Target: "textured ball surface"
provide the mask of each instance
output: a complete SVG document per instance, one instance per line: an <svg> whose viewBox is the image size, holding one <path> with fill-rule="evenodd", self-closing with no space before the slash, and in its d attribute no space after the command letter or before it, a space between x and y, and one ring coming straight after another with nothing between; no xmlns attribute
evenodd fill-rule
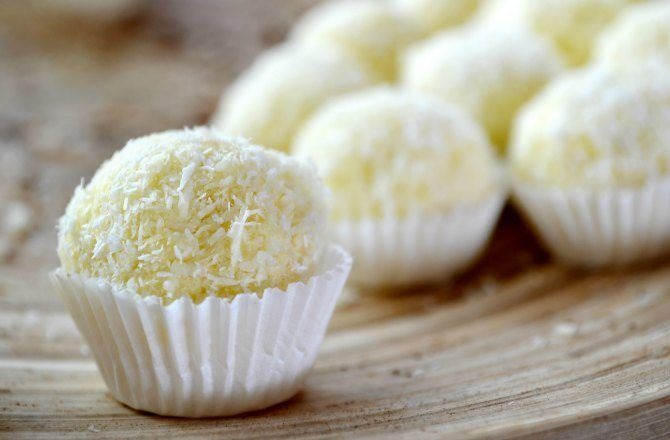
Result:
<svg viewBox="0 0 670 440"><path fill-rule="evenodd" d="M101 279L133 290L142 295L155 295L169 302L185 295L198 302L209 296L229 297L242 292L261 292L268 287L283 288L300 278L308 269L321 245L325 219L323 188L314 171L297 160L250 144L242 139L228 137L206 128L159 133L133 140L102 165L88 185L78 187L60 222L58 252L65 271Z"/></svg>
<svg viewBox="0 0 670 440"><path fill-rule="evenodd" d="M563 68L562 58L550 44L530 31L522 29L468 27L442 33L427 41L413 46L405 57L402 74L402 82L405 87L434 95L463 108L471 113L486 129L492 141L502 151L506 146L510 127L517 110Z"/></svg>
<svg viewBox="0 0 670 440"><path fill-rule="evenodd" d="M614 23L603 32L598 41L596 53L596 58L600 61L613 64L625 64L634 63L649 58L657 58L670 65L670 1L655 1L632 6L621 14Z"/></svg>
<svg viewBox="0 0 670 440"><path fill-rule="evenodd" d="M394 79L396 75L398 57L405 47L420 36L415 24L389 3L372 0L339 0L316 7L307 13L296 26L293 33L293 38L302 44L319 46L326 45L333 45L347 52L369 68L380 80L389 81Z"/></svg>
<svg viewBox="0 0 670 440"><path fill-rule="evenodd" d="M355 60L335 48L310 48L286 46L268 52L257 59L253 66L236 81L222 98L219 109L212 120L212 125L229 134L247 137L253 142L268 147L284 151L289 151L294 134L307 117L319 106L330 98L337 95L373 84L374 80L371 74Z"/></svg>
<svg viewBox="0 0 670 440"><path fill-rule="evenodd" d="M410 17L424 34L431 34L442 29L459 25L467 21L470 17L478 8L480 0L395 0L395 3L401 12Z"/></svg>
<svg viewBox="0 0 670 440"><path fill-rule="evenodd" d="M483 6L478 18L489 24L510 25L514 27L526 26L551 41L560 51L568 62L574 65L580 65L585 63L589 60L594 42L598 36L618 14L622 10L635 0L488 0Z"/></svg>
<svg viewBox="0 0 670 440"><path fill-rule="evenodd" d="M516 126L510 153L510 158L515 175L527 182L547 186L588 188L639 187L656 178L668 176L670 172L670 70L665 70L657 65L644 65L622 71L610 71L600 66L567 74L554 82L531 102L522 112Z"/></svg>
<svg viewBox="0 0 670 440"><path fill-rule="evenodd" d="M324 107L307 123L296 139L295 154L310 157L315 163L331 192L331 215L334 220L357 220L365 218L404 217L415 211L428 214L442 214L462 204L477 203L494 193L499 183L496 162L492 149L481 127L466 113L435 98L384 88L379 88L339 98Z"/></svg>

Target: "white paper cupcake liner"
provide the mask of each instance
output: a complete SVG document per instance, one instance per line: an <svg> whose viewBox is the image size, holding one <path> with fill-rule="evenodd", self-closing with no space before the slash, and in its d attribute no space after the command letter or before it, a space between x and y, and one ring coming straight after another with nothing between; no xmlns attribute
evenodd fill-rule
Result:
<svg viewBox="0 0 670 440"><path fill-rule="evenodd" d="M350 279L353 283L366 287L386 288L439 281L447 278L471 264L484 248L496 223L505 199L505 193L499 193L479 204L461 207L443 215L424 215L418 214L403 218L368 219L355 222L338 222L330 226L330 239L340 244L352 254L354 262Z"/></svg>
<svg viewBox="0 0 670 440"><path fill-rule="evenodd" d="M337 300L351 268L351 257L339 247L330 245L326 248L316 263L312 276L308 281L293 283L284 291L276 288L265 290L261 299L255 294L239 294L231 300L211 297L196 305L188 298L182 298L164 307L157 297L141 297L130 291L116 288L103 281L66 273L61 268L52 273L53 283L62 296L79 329L87 341L109 390L120 401L131 407L163 415L190 417L224 416L265 408L289 398L299 391L312 367Z"/></svg>
<svg viewBox="0 0 670 440"><path fill-rule="evenodd" d="M517 182L514 186L514 196L517 204L535 227L544 243L557 258L569 264L590 267L628 264L658 256L670 250L670 178L648 184L640 189L612 189L597 191L534 187Z"/></svg>

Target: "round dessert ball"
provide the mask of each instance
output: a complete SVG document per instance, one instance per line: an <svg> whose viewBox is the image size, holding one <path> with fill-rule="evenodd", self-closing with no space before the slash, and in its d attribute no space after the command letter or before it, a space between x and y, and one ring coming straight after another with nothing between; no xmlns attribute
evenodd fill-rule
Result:
<svg viewBox="0 0 670 440"><path fill-rule="evenodd" d="M600 61L613 64L621 64L634 63L640 60L657 57L670 65L670 2L664 1L655 1L632 6L621 14L614 23L603 32L598 41L596 52L596 58Z"/></svg>
<svg viewBox="0 0 670 440"><path fill-rule="evenodd" d="M573 65L580 65L585 63L589 60L594 42L601 31L615 18L618 13L635 0L488 0L483 6L477 17L486 23L528 27L549 40L557 47L569 63Z"/></svg>
<svg viewBox="0 0 670 440"><path fill-rule="evenodd" d="M413 46L408 52L404 60L402 72L402 83L406 88L432 94L469 111L485 128L494 144L502 152L506 146L510 127L517 110L555 75L563 69L562 59L552 45L532 32L521 28L466 27L442 33L431 39Z"/></svg>
<svg viewBox="0 0 670 440"><path fill-rule="evenodd" d="M294 153L312 158L331 193L331 217L334 221L394 217L404 217L416 211L427 214L439 214L447 212L459 205L481 202L497 189L498 177L495 157L482 129L468 114L435 98L386 88L379 88L344 96L332 101L317 112L306 124L296 138Z"/></svg>
<svg viewBox="0 0 670 440"><path fill-rule="evenodd" d="M419 37L419 32L414 23L393 7L390 3L374 0L339 0L319 6L308 12L295 27L292 37L303 44L320 46L333 45L347 52L369 68L380 80L391 81L396 77L397 58L407 45Z"/></svg>
<svg viewBox="0 0 670 440"><path fill-rule="evenodd" d="M601 189L629 187L639 187L658 177L667 176L670 172L670 70L665 70L657 65L645 65L621 71L611 71L599 66L567 74L553 83L524 108L517 122L509 157L516 176L527 184L564 188Z"/></svg>
<svg viewBox="0 0 670 440"><path fill-rule="evenodd" d="M321 245L325 221L324 188L313 169L292 158L204 128L189 130L169 131L132 140L101 167L88 185L78 187L59 225L58 253L65 271L103 280L132 290L143 296L155 295L168 302L181 297L190 297L198 303L208 296L228 297L245 292L261 293L267 287L283 288L302 277L314 259Z"/></svg>
<svg viewBox="0 0 670 440"><path fill-rule="evenodd" d="M440 30L462 24L477 10L480 0L395 0L395 3L401 12L407 15L416 23L418 27L425 35L430 34Z"/></svg>
<svg viewBox="0 0 670 440"><path fill-rule="evenodd" d="M251 68L238 79L223 96L217 112L212 119L212 125L229 134L247 137L253 142L282 151L288 151L296 130L315 109L331 97L373 84L374 80L371 74L354 59L335 48L310 48L291 46L284 46L268 52L258 58Z"/></svg>

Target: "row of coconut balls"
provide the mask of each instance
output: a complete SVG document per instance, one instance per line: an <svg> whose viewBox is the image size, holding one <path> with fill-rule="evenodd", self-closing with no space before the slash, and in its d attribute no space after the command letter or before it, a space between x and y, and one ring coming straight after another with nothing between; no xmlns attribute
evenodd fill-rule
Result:
<svg viewBox="0 0 670 440"><path fill-rule="evenodd" d="M312 159L330 191L330 235L354 255L353 282L373 286L388 286L433 281L465 268L474 260L486 244L511 187L514 198L554 255L569 263L589 266L631 263L665 253L670 240L670 1L636 3L624 0L350 0L324 4L307 13L292 32L288 42L264 54L226 91L211 124L227 133L247 137L255 143Z"/></svg>

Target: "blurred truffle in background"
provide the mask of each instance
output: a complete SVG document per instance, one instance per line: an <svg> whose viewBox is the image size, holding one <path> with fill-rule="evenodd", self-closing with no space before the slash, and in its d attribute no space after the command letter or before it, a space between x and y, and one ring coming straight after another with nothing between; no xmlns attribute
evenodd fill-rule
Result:
<svg viewBox="0 0 670 440"><path fill-rule="evenodd" d="M422 34L426 36L441 30L463 24L471 17L478 8L482 0L392 0L401 13L407 16L414 21Z"/></svg>
<svg viewBox="0 0 670 440"><path fill-rule="evenodd" d="M627 5L631 4L636 0L488 0L483 5L478 17L479 20L490 25L497 25L519 27L524 26L542 35L554 44L568 61L571 65L581 65L587 63L590 59L594 42L600 33Z"/></svg>
<svg viewBox="0 0 670 440"><path fill-rule="evenodd" d="M623 12L599 37L595 55L596 61L617 65L622 65L653 58L670 65L670 1L654 1L642 3L632 6Z"/></svg>
<svg viewBox="0 0 670 440"><path fill-rule="evenodd" d="M521 207L536 226L548 247L562 260L572 264L591 266L633 263L666 253L670 242L670 211L666 208L670 196L670 71L667 66L656 63L632 64L626 69L611 70L599 65L569 73L552 83L525 108L518 119L510 152L511 168L516 179L515 196Z"/></svg>
<svg viewBox="0 0 670 440"><path fill-rule="evenodd" d="M424 42L416 44L407 52L401 76L401 82L405 87L439 97L468 111L484 126L499 152L504 153L507 143L509 130L518 109L553 77L564 69L563 59L551 44L531 31L524 28L503 28L470 26L444 32Z"/></svg>
<svg viewBox="0 0 670 440"><path fill-rule="evenodd" d="M218 109L211 122L214 126L234 135L242 135L265 147L288 151L296 131L311 113L330 98L346 92L373 85L375 80L372 74L354 58L336 47L308 47L286 44L261 55L248 70L237 79L224 93Z"/></svg>
<svg viewBox="0 0 670 440"><path fill-rule="evenodd" d="M481 252L496 222L507 193L494 152L479 124L466 112L431 96L387 87L381 87L347 95L329 102L308 121L296 137L294 154L311 158L331 191L331 237L350 251L355 261L351 278L353 282L371 287L387 287L441 281L467 266Z"/></svg>
<svg viewBox="0 0 670 440"><path fill-rule="evenodd" d="M324 45L334 45L349 53L367 66L380 80L392 81L396 78L397 62L399 56L408 45L420 37L418 25L388 2L376 0L337 0L325 3L308 12L298 22L292 32L292 39L303 44L319 46Z"/></svg>

